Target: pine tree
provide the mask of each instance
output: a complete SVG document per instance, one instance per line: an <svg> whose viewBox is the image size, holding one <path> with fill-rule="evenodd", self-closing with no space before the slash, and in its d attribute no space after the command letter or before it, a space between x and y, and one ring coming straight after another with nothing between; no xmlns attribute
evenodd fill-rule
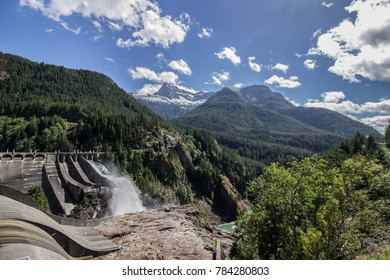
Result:
<svg viewBox="0 0 390 280"><path fill-rule="evenodd" d="M390 148L390 120L389 123L385 131L385 142L387 147Z"/></svg>

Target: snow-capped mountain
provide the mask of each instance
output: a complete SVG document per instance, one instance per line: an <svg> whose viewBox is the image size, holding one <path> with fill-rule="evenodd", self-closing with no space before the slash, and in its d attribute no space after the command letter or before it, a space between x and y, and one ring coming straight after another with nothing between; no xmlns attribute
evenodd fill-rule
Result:
<svg viewBox="0 0 390 280"><path fill-rule="evenodd" d="M182 87L168 84L164 83L158 91L154 93L149 95L141 94L134 94L134 97L144 104L150 108L156 113L165 119L172 119L182 115L190 110L203 103L210 97L214 94L211 92L198 92L186 89Z"/></svg>

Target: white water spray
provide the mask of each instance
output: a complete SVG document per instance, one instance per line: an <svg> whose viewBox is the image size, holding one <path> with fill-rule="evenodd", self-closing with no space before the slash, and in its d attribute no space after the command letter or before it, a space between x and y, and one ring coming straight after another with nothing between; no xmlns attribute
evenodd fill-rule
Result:
<svg viewBox="0 0 390 280"><path fill-rule="evenodd" d="M110 215L114 216L119 215L126 213L133 212L140 212L146 209L142 206L142 202L138 194L137 188L134 182L125 177L113 177L108 179L108 183L110 188L112 192L112 196L109 207Z"/></svg>
<svg viewBox="0 0 390 280"><path fill-rule="evenodd" d="M123 176L117 176L112 173L104 164L97 162L92 162L97 168L99 172L102 176L106 178L106 182L112 193L112 196L109 202L109 216L115 216L120 215L125 213L136 212L144 211L145 209L142 204L139 194L140 192L134 182L128 178Z"/></svg>

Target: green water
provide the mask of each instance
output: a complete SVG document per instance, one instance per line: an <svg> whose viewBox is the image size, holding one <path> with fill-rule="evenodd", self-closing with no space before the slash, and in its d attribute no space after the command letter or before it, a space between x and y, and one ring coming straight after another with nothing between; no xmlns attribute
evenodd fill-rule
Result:
<svg viewBox="0 0 390 280"><path fill-rule="evenodd" d="M230 232L232 232L230 233L234 232L235 228L236 227L235 222L229 222L231 223L222 224L217 226L217 228L218 228L225 231Z"/></svg>
<svg viewBox="0 0 390 280"><path fill-rule="evenodd" d="M235 221L232 222L219 225L215 226L218 228L225 231L232 233L235 231L236 225ZM253 210L252 209L248 209L247 214L252 214L253 212Z"/></svg>

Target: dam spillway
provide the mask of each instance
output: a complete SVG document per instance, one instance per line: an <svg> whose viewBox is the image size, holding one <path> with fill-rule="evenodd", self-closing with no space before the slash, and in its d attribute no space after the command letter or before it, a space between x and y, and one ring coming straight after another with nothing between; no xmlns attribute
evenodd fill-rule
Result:
<svg viewBox="0 0 390 280"><path fill-rule="evenodd" d="M85 203L85 199L89 199L89 203L95 207L95 212L80 218L87 219L122 214L126 212L136 212L144 210L135 185L132 181L125 177L104 174L96 164L99 158L100 154L95 152L75 152L71 153L58 151L51 153L30 152L28 153L8 152L0 153L0 184L13 188L23 193L27 193L29 188L33 185L41 186L49 202L51 212L54 214L68 217L72 215L76 206Z"/></svg>
<svg viewBox="0 0 390 280"><path fill-rule="evenodd" d="M120 249L92 227L104 222L112 216L130 212L136 212L144 210L135 185L132 181L125 177L103 172L98 165L99 154L94 152L84 153L23 153L0 153L0 259L68 259L84 257L95 257ZM38 203L27 194L32 185L40 185L49 201L51 213L46 212ZM94 215L74 218L80 206L85 204L86 199L95 211ZM103 208L104 200L108 204ZM103 213L99 217L99 211Z"/></svg>

